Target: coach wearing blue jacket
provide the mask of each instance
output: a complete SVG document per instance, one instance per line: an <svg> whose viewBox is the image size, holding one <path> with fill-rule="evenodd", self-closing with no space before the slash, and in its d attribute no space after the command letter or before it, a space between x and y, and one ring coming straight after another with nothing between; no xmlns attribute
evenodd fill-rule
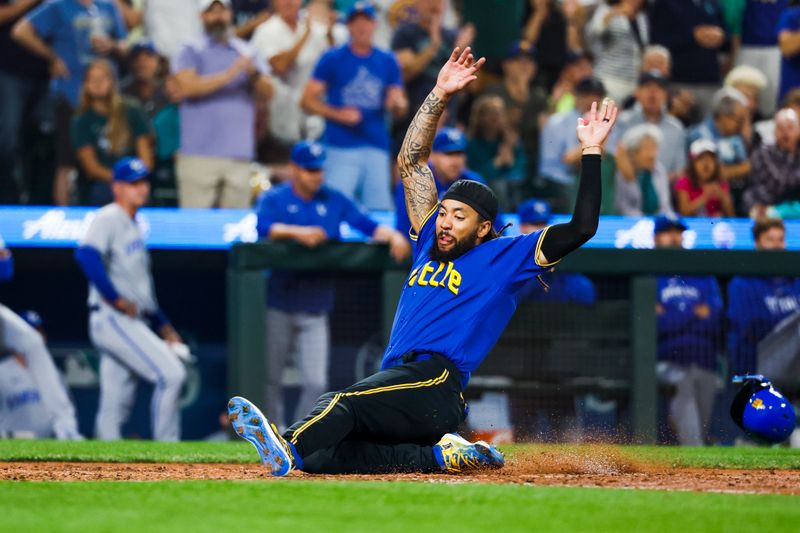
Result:
<svg viewBox="0 0 800 533"><path fill-rule="evenodd" d="M587 277L579 273L560 273L556 274L550 272L539 275L539 280L530 280L519 292L519 300L559 302L569 302L587 306L593 305L596 300L596 292L593 282ZM550 224L551 216L551 206L546 200L530 199L519 205L518 213L521 234L529 234L543 229Z"/></svg>
<svg viewBox="0 0 800 533"><path fill-rule="evenodd" d="M768 335L777 324L791 314L800 310L800 279L784 277L749 277L737 276L732 278L728 286L728 318L729 322L728 345L731 373L736 374L756 373L757 369L757 343ZM777 219L766 219L754 223L753 232L756 250L785 250L785 228L783 222Z"/></svg>
<svg viewBox="0 0 800 533"><path fill-rule="evenodd" d="M272 411L269 416L280 425L284 424L282 375L290 350L296 354L303 384L297 412L309 412L317 399L327 388L329 341L328 315L334 304L334 287L332 278L320 272L301 273L288 271L272 271L267 284L267 404ZM376 241L388 243L392 257L401 262L410 255L410 245L400 233L388 227L379 225L368 217L356 204L341 193L323 184L324 147L316 142L302 141L293 146L290 166L292 178L289 182L277 185L263 194L256 205L258 237L273 240L292 240L309 248L340 239L340 226L343 221Z"/></svg>
<svg viewBox="0 0 800 533"><path fill-rule="evenodd" d="M711 414L720 383L716 374L717 356L722 344L721 326L723 305L720 288L714 276L659 276L657 280L657 304L658 358L657 373L661 382L675 388L669 404L670 419L681 445L701 446L705 444ZM654 236L656 248L681 248L686 225L678 218L662 216L655 219Z"/></svg>
<svg viewBox="0 0 800 533"><path fill-rule="evenodd" d="M444 194L451 184L461 179L469 179L485 184L485 180L477 173L470 170L466 167L466 152L467 142L463 132L455 128L443 128L436 133L431 150L430 163L439 197ZM401 181L395 188L395 203L396 221L395 228L400 232L410 241L409 231L411 226L407 212L403 185Z"/></svg>

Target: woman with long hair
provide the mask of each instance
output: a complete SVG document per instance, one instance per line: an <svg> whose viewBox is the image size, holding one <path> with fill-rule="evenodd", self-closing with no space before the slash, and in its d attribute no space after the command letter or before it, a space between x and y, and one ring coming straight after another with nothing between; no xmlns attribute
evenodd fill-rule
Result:
<svg viewBox="0 0 800 533"><path fill-rule="evenodd" d="M152 137L147 117L138 105L123 98L118 89L115 72L110 62L102 59L91 62L86 71L77 109L71 127L71 136L80 170L78 180L78 205L104 205L112 200L111 188L112 168L115 162L121 158L131 156L141 158L151 169L153 165Z"/></svg>
<svg viewBox="0 0 800 533"><path fill-rule="evenodd" d="M686 175L676 181L675 188L678 210L681 216L735 217L729 185L721 176L720 163L717 156L715 142L705 139L700 139L693 142L689 151L690 160Z"/></svg>

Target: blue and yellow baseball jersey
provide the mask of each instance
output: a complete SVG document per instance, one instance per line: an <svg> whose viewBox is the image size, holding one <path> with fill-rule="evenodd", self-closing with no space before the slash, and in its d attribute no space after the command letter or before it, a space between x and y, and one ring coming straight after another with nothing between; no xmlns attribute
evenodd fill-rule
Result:
<svg viewBox="0 0 800 533"><path fill-rule="evenodd" d="M466 387L470 375L480 364L496 342L517 308L518 291L530 280L553 264L539 265L535 259L543 238L549 228L526 235L515 237L501 237L479 245L453 261L445 263L430 260L428 252L436 237L437 205L426 218L420 230L411 272L405 282L395 317L391 335L382 363L383 369L401 364L403 355L410 352L441 354L455 364L462 376L462 386Z"/></svg>

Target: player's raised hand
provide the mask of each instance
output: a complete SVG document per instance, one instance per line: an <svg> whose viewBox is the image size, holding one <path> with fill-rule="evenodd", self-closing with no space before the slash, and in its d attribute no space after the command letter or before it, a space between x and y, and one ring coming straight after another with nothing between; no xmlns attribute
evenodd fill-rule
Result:
<svg viewBox="0 0 800 533"><path fill-rule="evenodd" d="M578 118L577 135L583 149L586 150L596 148L596 153L600 153L600 149L606 141L617 118L618 109L613 101L605 97L598 111L597 102L593 102L587 118L582 117Z"/></svg>
<svg viewBox="0 0 800 533"><path fill-rule="evenodd" d="M471 52L471 48L467 47L462 50L457 46L453 51L449 59L441 69L438 75L436 86L448 95L454 94L465 87L477 78L476 73L485 62L485 58L481 58L476 61Z"/></svg>

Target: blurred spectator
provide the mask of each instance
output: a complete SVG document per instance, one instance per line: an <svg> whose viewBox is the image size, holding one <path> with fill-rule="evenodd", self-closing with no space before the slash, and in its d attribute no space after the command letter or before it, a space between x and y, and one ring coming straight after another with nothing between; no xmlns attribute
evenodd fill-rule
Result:
<svg viewBox="0 0 800 533"><path fill-rule="evenodd" d="M583 25L585 21L584 11L576 0L566 0L562 2L551 0L529 0L529 14L522 32L521 40L536 48L541 58L539 84L548 90L552 88L569 58L570 51L578 51L583 49ZM496 3L485 3L487 9L495 9ZM590 73L585 73L577 79L590 75Z"/></svg>
<svg viewBox="0 0 800 533"><path fill-rule="evenodd" d="M345 42L347 31L333 20L320 20L311 16L308 11L301 11L301 0L273 0L275 14L256 29L251 42L261 60L269 63L274 77L275 94L270 106L270 130L273 135L287 142L295 142L305 136L318 137L325 126L316 118L317 125L309 124L309 118L300 110L300 100L303 89L311 77L314 68L322 54L336 42Z"/></svg>
<svg viewBox="0 0 800 533"><path fill-rule="evenodd" d="M254 32L257 27L265 22L271 17L270 6L270 0L232 0L233 18L233 24L236 29L236 36L241 39L248 40L252 37Z"/></svg>
<svg viewBox="0 0 800 533"><path fill-rule="evenodd" d="M443 128L436 133L432 145L432 150L429 161L429 165L433 173L438 195L441 197L454 182L463 179L469 179L486 184L485 180L477 173L470 170L466 167L467 159L466 153L467 147L467 141L464 135L460 130L453 128ZM396 221L395 228L410 240L409 231L411 227L406 207L405 194L402 181L395 186L395 205Z"/></svg>
<svg viewBox="0 0 800 533"><path fill-rule="evenodd" d="M475 39L472 48L487 59L487 64L485 68L493 72L498 70L499 64L512 44L523 38L522 34L526 19L526 11L528 3L534 0L505 0L498 2L487 2L483 0L460 0L461 7L462 23L474 25L475 31ZM563 44L562 51L557 74L563 59ZM564 40L563 30L560 39ZM537 43L528 41L530 45ZM394 4L402 3L399 1Z"/></svg>
<svg viewBox="0 0 800 533"><path fill-rule="evenodd" d="M475 36L475 27L468 23L457 32L444 28L442 20L444 12L444 0L415 0L416 20L398 25L393 37L391 46L402 69L403 79L408 96L410 109L417 109L423 102L436 82L440 66L447 61L455 46L463 49L471 44ZM401 142L411 117L398 128ZM454 98L451 106L456 103Z"/></svg>
<svg viewBox="0 0 800 533"><path fill-rule="evenodd" d="M644 9L643 0L606 0L597 7L586 28L586 38L588 47L597 59L595 66L595 75L602 80L610 97L620 102L635 89L643 52L649 41L649 26Z"/></svg>
<svg viewBox="0 0 800 533"><path fill-rule="evenodd" d="M614 137L609 144L615 151L617 167L626 178L631 179L634 173L625 150L615 145L615 139L621 138L629 128L642 124L651 124L657 127L661 133L662 138L658 156L660 162L672 181L684 172L686 164L686 134L683 126L679 120L669 114L667 107L669 96L668 81L658 70L641 73L635 93L636 103L632 109L622 112L613 133Z"/></svg>
<svg viewBox="0 0 800 533"><path fill-rule="evenodd" d="M514 129L521 138L528 160L527 176L534 176L538 170L540 131L547 116L547 97L542 88L531 84L537 70L536 51L522 43L517 43L511 49L502 63L503 80L486 88L483 94L496 95L502 98L506 107L510 126Z"/></svg>
<svg viewBox="0 0 800 533"><path fill-rule="evenodd" d="M135 44L131 47L128 56L128 62L129 76L121 81L120 90L122 94L136 101L151 121L162 108L170 103L164 87L164 84L161 59L151 42L144 41Z"/></svg>
<svg viewBox="0 0 800 533"><path fill-rule="evenodd" d="M122 40L126 37L127 31L120 12L114 3L107 0L52 0L42 4L19 21L12 30L13 37L21 45L48 61L50 74L54 81L51 88L54 99L56 150L56 171L53 196L56 204L65 205L69 203L69 178L75 166L75 159L70 136L70 125L86 70L90 62L97 58L118 56L124 52Z"/></svg>
<svg viewBox="0 0 800 533"><path fill-rule="evenodd" d="M753 127L755 136L756 133L762 144L775 145L775 121L773 116L767 120L763 120L755 123ZM800 88L788 92L781 103L781 109L790 108L794 110L800 117Z"/></svg>
<svg viewBox="0 0 800 533"><path fill-rule="evenodd" d="M649 14L652 42L666 46L672 54L673 68L671 80L676 87L690 90L694 95L703 112L708 110L714 93L721 83L721 73L718 52L729 48L730 42L725 32L723 16L717 0L698 0L694 3L683 0L660 0L650 5Z"/></svg>
<svg viewBox="0 0 800 533"><path fill-rule="evenodd" d="M566 58L564 66L556 82L553 86L550 95L550 107L556 114L573 110L576 106L576 97L575 92L577 84L582 80L593 77L593 68L590 56L582 52L570 52ZM541 54L541 50L537 53Z"/></svg>
<svg viewBox="0 0 800 533"><path fill-rule="evenodd" d="M170 63L174 63L183 46L203 36L203 27L200 20L197 16L198 5L203 4L203 0L147 0L143 10L145 36L153 42L158 53L168 58Z"/></svg>
<svg viewBox="0 0 800 533"><path fill-rule="evenodd" d="M716 396L722 385L715 372L717 365L717 356L722 344L722 317L723 305L720 288L714 276L659 276L657 280L657 301L656 305L658 340L658 354L657 373L659 381L673 389L669 404L669 415L680 445L699 446L706 445L710 419ZM687 226L679 219L662 216L656 219L654 227L655 248L682 248L682 235Z"/></svg>
<svg viewBox="0 0 800 533"><path fill-rule="evenodd" d="M728 352L730 359L730 374L739 375L757 372L757 344L772 331L775 326L788 316L800 310L800 279L784 277L754 277L734 276L728 286ZM761 251L778 250L785 250L785 226L780 219L760 219L753 225L753 234L756 249Z"/></svg>
<svg viewBox="0 0 800 533"><path fill-rule="evenodd" d="M596 301L596 291L593 283L589 278L579 273L557 273L547 272L539 275L537 279L528 281L519 293L519 301L540 301L574 303L586 306L592 306ZM551 212L549 203L543 200L531 199L522 203L518 208L520 234L529 234L543 229L550 224Z"/></svg>
<svg viewBox="0 0 800 533"><path fill-rule="evenodd" d="M506 211L512 210L521 199L522 187L527 176L527 161L524 147L516 130L510 125L507 110L501 97L493 95L483 95L476 100L471 111L468 134L467 157L469 166L484 177L497 196L501 210Z"/></svg>
<svg viewBox="0 0 800 533"><path fill-rule="evenodd" d="M800 200L800 155L797 150L800 143L800 120L794 109L788 108L779 111L775 117L775 137L776 141L774 145L762 145L753 152L752 159L752 170L749 184L744 194L744 206L752 218L760 218L765 215L765 208L791 202L795 203Z"/></svg>
<svg viewBox="0 0 800 533"><path fill-rule="evenodd" d="M150 177L151 188L150 205L172 207L178 206L178 193L177 189L175 165L176 156L180 148L180 114L179 105L181 98L180 87L174 75L169 75L164 82L164 90L168 100L167 105L161 107L152 119L151 124L155 137L155 167Z"/></svg>
<svg viewBox="0 0 800 533"><path fill-rule="evenodd" d="M24 15L39 4L42 0L0 0L0 92L1 96L0 101L0 204L14 204L20 202L19 159L20 140L23 130L30 126L43 110L47 94L48 69L47 64L42 58L15 43L11 37L11 28Z"/></svg>
<svg viewBox="0 0 800 533"><path fill-rule="evenodd" d="M139 106L132 102L124 99L118 91L113 66L106 60L95 60L86 70L85 80L72 124L71 135L79 166L78 189L78 205L102 206L112 201L111 183L113 176L112 169L116 161L124 157L139 157L151 170L154 163L151 134L147 117Z"/></svg>
<svg viewBox="0 0 800 533"><path fill-rule="evenodd" d="M575 106L566 111L559 112L549 117L542 130L540 145L541 149L539 172L536 182L537 195L548 200L556 213L566 213L572 211L576 179L576 169L581 157L580 146L574 132L576 121L591 109L592 102L597 101L599 105L605 94L604 86L599 80L592 78L585 78L575 85Z"/></svg>
<svg viewBox="0 0 800 533"><path fill-rule="evenodd" d="M679 120L685 127L698 123L702 118L702 114L696 103L692 92L684 88L671 87L669 93L668 106L670 114ZM661 45L649 45L644 52L641 64L640 74L656 71L667 80L671 80L672 64L672 56L668 49ZM625 101L624 108L627 109L632 106L635 101L632 97Z"/></svg>
<svg viewBox="0 0 800 533"><path fill-rule="evenodd" d="M733 88L739 91L747 100L747 110L750 116L750 120L754 122L762 119L760 107L760 95L766 88L768 84L766 76L757 68L746 65L741 65L731 70L724 79L724 86Z"/></svg>
<svg viewBox="0 0 800 533"><path fill-rule="evenodd" d="M357 2L346 17L350 42L327 51L317 64L301 99L301 106L305 111L324 117L327 122L323 139L327 146L326 174L328 183L351 199L356 199L370 210L391 210L393 205L391 190L389 139L386 122L386 111L401 117L408 111L408 102L403 89L399 65L391 53L375 48L371 42L376 25L373 7L365 2Z"/></svg>
<svg viewBox="0 0 800 533"><path fill-rule="evenodd" d="M174 67L181 94L185 97L180 108L181 149L177 159L177 174L181 207L208 207L245 208L251 205L250 182L250 165L255 153L255 122L254 97L267 98L271 97L271 83L266 74L267 66L255 59L253 49L246 43L231 35L232 14L229 0L202 0L199 7L206 34L203 38L185 46L180 53Z"/></svg>
<svg viewBox="0 0 800 533"><path fill-rule="evenodd" d="M669 179L665 169L658 160L659 147L663 141L661 131L653 124L641 124L626 131L620 142L621 149L625 152L633 171L630 178L617 171L615 185L615 204L618 214L632 216L667 214L672 213Z"/></svg>
<svg viewBox="0 0 800 533"><path fill-rule="evenodd" d="M282 426L287 421L283 411L282 378L284 366L291 351L295 350L302 378L302 391L295 418L311 411L318 397L327 390L330 335L328 317L334 305L334 283L330 275L318 272L304 273L272 270L268 279L266 323L267 337L267 402L270 419ZM293 146L291 158L291 180L272 188L260 197L256 210L258 218L257 226L259 237L274 240L290 240L312 249L326 242L340 240L339 226L344 222L379 242L388 243L391 256L399 262L410 256L410 245L400 233L388 227L379 225L368 217L348 198L323 184L323 165L326 152L320 143L303 141Z"/></svg>
<svg viewBox="0 0 800 533"><path fill-rule="evenodd" d="M676 203L679 212L682 216L729 217L735 216L729 185L722 179L720 171L720 163L717 157L715 143L707 139L698 139L689 147L690 161L686 175L677 180L675 184Z"/></svg>
<svg viewBox="0 0 800 533"><path fill-rule="evenodd" d="M736 65L745 65L758 68L765 76L766 86L761 92L759 107L762 113L769 115L773 113L776 107L776 100L780 75L780 51L778 47L776 30L781 14L789 5L788 0L776 0L768 2L760 0L721 0L720 3L724 13L726 22L731 34L733 59Z"/></svg>
<svg viewBox="0 0 800 533"><path fill-rule="evenodd" d="M658 71L663 77L669 80L671 76L672 66L672 61L671 54L667 48L661 45L655 45L651 44L644 49L640 66L640 72Z"/></svg>
<svg viewBox="0 0 800 533"><path fill-rule="evenodd" d="M800 6L796 0L792 0L789 7L782 12L776 29L778 36L778 43L782 57L781 59L780 82L778 96L780 102L789 91L800 86Z"/></svg>
<svg viewBox="0 0 800 533"><path fill-rule="evenodd" d="M741 209L741 197L745 183L751 169L751 165L748 156L748 147L752 131L747 110L747 99L735 89L729 88L719 89L713 100L709 116L699 125L689 130L686 141L690 144L699 139L709 139L717 145L717 154L721 164L721 172L723 179L729 182L734 199L734 206L738 214Z"/></svg>

